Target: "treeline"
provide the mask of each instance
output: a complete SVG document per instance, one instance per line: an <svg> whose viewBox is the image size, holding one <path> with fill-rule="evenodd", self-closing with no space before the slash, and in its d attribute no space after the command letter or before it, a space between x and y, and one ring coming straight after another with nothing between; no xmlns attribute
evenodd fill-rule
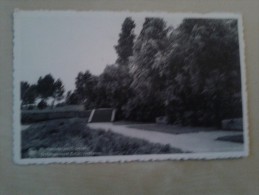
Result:
<svg viewBox="0 0 259 195"><path fill-rule="evenodd" d="M113 48L116 50L118 57L115 63L111 65L107 65L102 74L98 76L92 75L89 71L81 72L77 75L75 83L76 87L74 91L68 91L66 98L66 104L84 104L87 109L106 107L112 107L117 109L117 118L138 121L154 121L157 116L167 116L170 122L185 125L195 125L216 126L220 125L222 119L240 117L242 117L241 84L239 53L238 28L236 19L184 19L180 25L176 28L167 25L165 21L161 18L146 18L138 35L134 34L135 23L129 16L123 22L117 45Z"/></svg>
<svg viewBox="0 0 259 195"><path fill-rule="evenodd" d="M39 78L36 84L29 84L28 82L24 81L21 82L21 88L20 86L21 92L21 106L23 107L34 108L36 100L40 100L37 105L38 109L43 109L47 107L48 105L47 100L52 97L52 107L54 106L56 101L59 101L63 99L65 90L62 81L59 79L55 80L51 74L47 74L46 76L42 77Z"/></svg>

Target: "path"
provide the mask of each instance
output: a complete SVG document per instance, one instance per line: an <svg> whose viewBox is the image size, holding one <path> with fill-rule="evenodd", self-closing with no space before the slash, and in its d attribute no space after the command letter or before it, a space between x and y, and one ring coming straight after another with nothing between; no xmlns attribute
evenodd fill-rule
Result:
<svg viewBox="0 0 259 195"><path fill-rule="evenodd" d="M174 147L187 151L200 153L205 152L215 152L238 151L244 151L244 145L239 143L226 142L222 141L216 141L215 139L222 136L235 135L241 134L240 132L228 131L219 131L201 132L182 134L175 135L173 134L164 133L152 131L141 130L128 127L124 125L115 125L112 123L87 123L88 126L93 129L97 129L110 130L116 133L122 134L129 137L134 137L147 140L154 143L169 144Z"/></svg>

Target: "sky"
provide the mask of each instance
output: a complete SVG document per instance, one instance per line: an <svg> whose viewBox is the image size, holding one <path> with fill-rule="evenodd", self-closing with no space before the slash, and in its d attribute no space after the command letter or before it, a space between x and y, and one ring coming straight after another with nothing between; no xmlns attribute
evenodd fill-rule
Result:
<svg viewBox="0 0 259 195"><path fill-rule="evenodd" d="M66 91L74 89L75 78L79 72L89 70L92 74L97 75L101 74L106 65L112 64L116 61L117 57L114 47L117 43L122 23L126 17L131 16L136 25L135 34L139 33L142 27L145 17L152 16L163 17L168 25L176 27L182 21L182 17L175 17L174 15L159 13L152 13L112 12L96 12L92 11L86 12L64 11L19 11L14 14L15 23L14 27L15 35L14 42L16 62L20 73L20 80L29 82L31 84L36 83L39 77L51 73L55 79L61 78Z"/></svg>

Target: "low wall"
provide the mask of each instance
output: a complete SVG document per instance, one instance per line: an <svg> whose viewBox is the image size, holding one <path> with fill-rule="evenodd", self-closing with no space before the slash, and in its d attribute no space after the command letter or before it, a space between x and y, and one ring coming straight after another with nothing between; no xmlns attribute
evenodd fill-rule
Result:
<svg viewBox="0 0 259 195"><path fill-rule="evenodd" d="M56 119L65 118L76 118L74 117L81 118L86 118L87 121L89 117L91 112L92 111L66 111L60 112L54 111L56 112L46 111L39 112L27 111L22 111L21 114L21 121L23 124L26 123L30 123L43 121Z"/></svg>

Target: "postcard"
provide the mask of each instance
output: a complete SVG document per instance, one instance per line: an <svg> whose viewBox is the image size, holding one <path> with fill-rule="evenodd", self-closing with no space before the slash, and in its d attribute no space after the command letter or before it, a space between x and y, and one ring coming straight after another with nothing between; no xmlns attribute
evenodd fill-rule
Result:
<svg viewBox="0 0 259 195"><path fill-rule="evenodd" d="M191 13L88 11L31 11L15 10L14 15L14 54L13 91L14 105L13 109L14 161L19 164L76 163L95 163L141 161L237 158L248 156L248 124L243 25L241 15L232 13L211 13L205 14Z"/></svg>

